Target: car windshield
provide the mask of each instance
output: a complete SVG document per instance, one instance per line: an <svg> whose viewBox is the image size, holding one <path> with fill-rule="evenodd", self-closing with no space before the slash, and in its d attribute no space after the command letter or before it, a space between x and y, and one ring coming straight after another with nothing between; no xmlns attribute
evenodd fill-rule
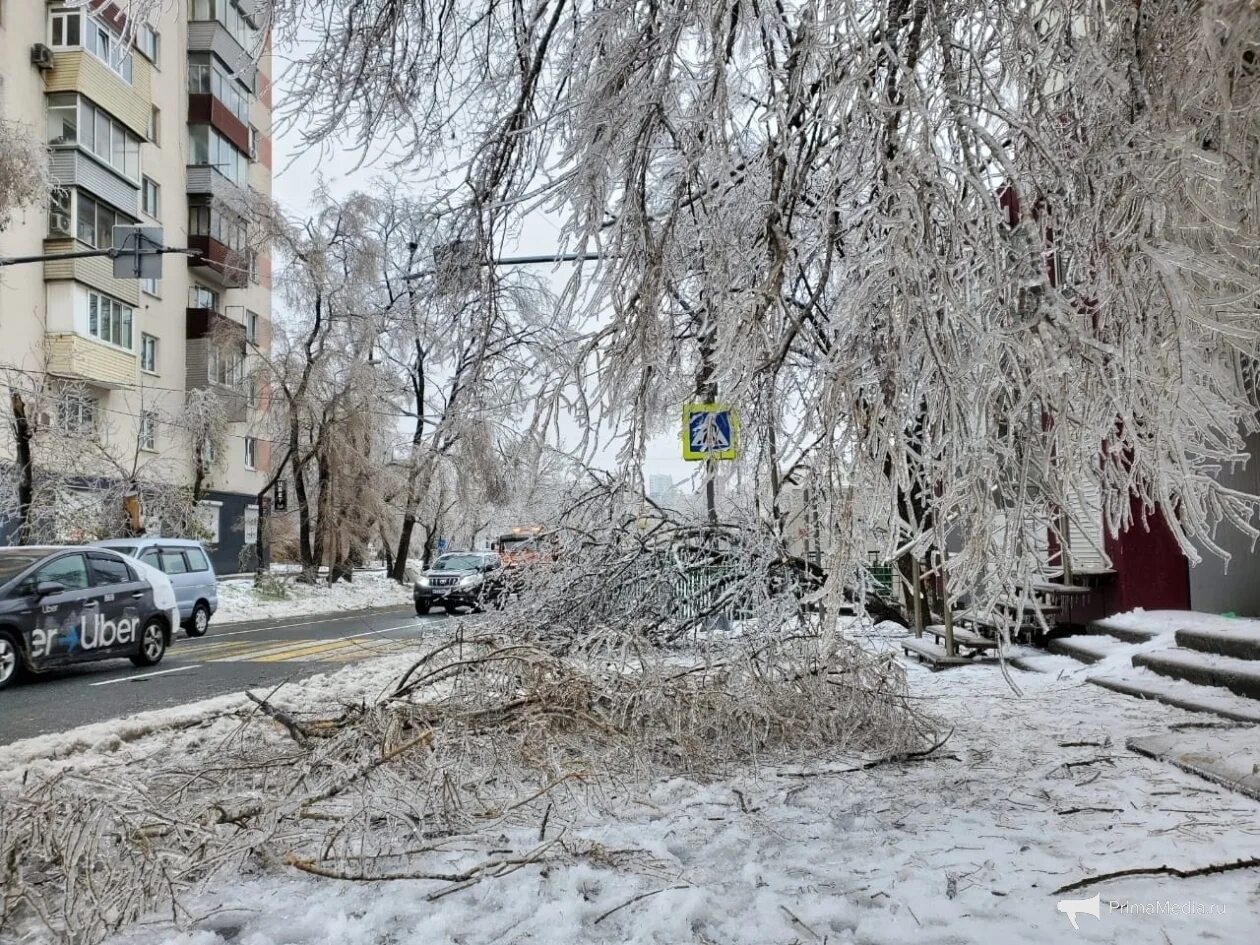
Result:
<svg viewBox="0 0 1260 945"><path fill-rule="evenodd" d="M5 583L33 564L42 559L46 555L27 552L0 552L0 584Z"/></svg>
<svg viewBox="0 0 1260 945"><path fill-rule="evenodd" d="M433 566L434 570L462 570L480 568L486 561L485 556L476 554L448 554L438 558Z"/></svg>

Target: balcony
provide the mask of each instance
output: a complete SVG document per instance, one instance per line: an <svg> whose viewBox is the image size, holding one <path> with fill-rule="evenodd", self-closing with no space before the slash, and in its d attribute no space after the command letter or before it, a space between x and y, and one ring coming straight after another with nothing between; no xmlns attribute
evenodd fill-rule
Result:
<svg viewBox="0 0 1260 945"><path fill-rule="evenodd" d="M246 348L245 326L213 308L193 307L200 300L190 296L190 306L186 311L186 390L209 388L216 392L227 420L231 422L243 422L248 417L248 398L242 387Z"/></svg>
<svg viewBox="0 0 1260 945"><path fill-rule="evenodd" d="M137 360L134 353L72 333L50 333L46 336L47 369L50 374L82 381L98 387L112 389L135 385L137 376Z"/></svg>
<svg viewBox="0 0 1260 945"><path fill-rule="evenodd" d="M133 306L139 305L139 283L134 279L114 279L112 261L106 257L48 260L43 263L45 281L73 280L95 288ZM67 253L87 249L85 245L73 239L50 239L44 241L44 252L50 254Z"/></svg>
<svg viewBox="0 0 1260 945"><path fill-rule="evenodd" d="M189 247L198 250L201 255L189 258L189 268L201 268L204 275L224 288L241 288L247 286L249 279L249 261L245 254L231 248L213 237L205 235L189 235L188 240Z"/></svg>
<svg viewBox="0 0 1260 945"><path fill-rule="evenodd" d="M94 55L84 50L58 51L55 56L55 67L47 74L44 90L49 93L64 92L77 92L85 94L142 138L146 135L152 110L151 87L152 66L141 55L134 56L133 81L131 85Z"/></svg>
<svg viewBox="0 0 1260 945"><path fill-rule="evenodd" d="M257 64L249 53L223 24L216 20L195 21L188 22L188 51L213 53L229 67L252 91L256 90L257 78Z"/></svg>
<svg viewBox="0 0 1260 945"><path fill-rule="evenodd" d="M53 178L60 186L81 188L134 217L139 216L140 189L138 185L121 176L81 150L69 147L54 147L50 152L50 168Z"/></svg>
<svg viewBox="0 0 1260 945"><path fill-rule="evenodd" d="M248 154L250 147L250 135L248 126L233 113L230 108L212 94L190 92L188 120L189 124L210 124L242 152Z"/></svg>

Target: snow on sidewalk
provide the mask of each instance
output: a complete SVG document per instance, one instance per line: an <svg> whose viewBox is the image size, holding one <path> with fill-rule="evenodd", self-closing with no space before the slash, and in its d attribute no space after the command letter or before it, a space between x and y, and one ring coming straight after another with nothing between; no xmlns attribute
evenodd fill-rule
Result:
<svg viewBox="0 0 1260 945"><path fill-rule="evenodd" d="M1076 933L1056 907L1054 888L1100 872L1166 864L1186 869L1260 855L1260 804L1125 748L1126 739L1204 720L1202 716L1139 701L1053 674L1015 673L1024 695L1014 695L993 666L965 667L936 674L911 666L912 689L924 707L956 727L952 738L935 759L857 769L850 759L812 757L706 783L674 778L592 801L581 820L568 826L553 859L430 901L440 884L409 881L361 883L320 879L281 868L223 881L185 905L195 920L182 932L161 915L110 940L113 945L254 945L487 943L690 942L732 945L807 942L897 944L1117 942L1250 942L1260 919L1260 870L1239 871L1195 878L1141 877L1108 882L1070 893L1074 899L1100 895L1101 918L1082 915ZM538 846L539 828L508 828L500 839L503 848L522 852ZM373 687L361 665L349 689L359 694ZM158 746L141 742L118 749L141 757ZM1167 900L1182 914L1147 914ZM336 691L336 674L321 681L324 694Z"/></svg>
<svg viewBox="0 0 1260 945"><path fill-rule="evenodd" d="M281 585L288 596L278 598L256 588L252 578L232 578L219 580L219 608L213 619L215 626L233 622L280 619L381 607L407 606L413 602L411 588L392 581L382 572L355 572L353 582L303 584L286 578Z"/></svg>

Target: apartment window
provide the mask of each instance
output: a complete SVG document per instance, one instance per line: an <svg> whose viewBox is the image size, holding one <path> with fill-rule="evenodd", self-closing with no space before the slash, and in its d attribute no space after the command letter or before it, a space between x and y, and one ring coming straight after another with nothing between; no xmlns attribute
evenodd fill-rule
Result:
<svg viewBox="0 0 1260 945"><path fill-rule="evenodd" d="M87 99L72 94L62 93L47 96L47 138L49 146L58 147L77 146L87 151L129 179L139 182L140 176L140 139L119 121Z"/></svg>
<svg viewBox="0 0 1260 945"><path fill-rule="evenodd" d="M160 188L152 179L145 176L143 180L142 191L142 209L146 214L155 219L159 217L160 206L159 199Z"/></svg>
<svg viewBox="0 0 1260 945"><path fill-rule="evenodd" d="M50 15L50 45L54 48L78 47L82 45L81 37L83 14L81 10L55 10Z"/></svg>
<svg viewBox="0 0 1260 945"><path fill-rule="evenodd" d="M258 156L258 145L260 133L256 127L251 124L249 127L249 156L251 160L257 160Z"/></svg>
<svg viewBox="0 0 1260 945"><path fill-rule="evenodd" d="M155 145L160 143L160 123L161 111L156 105L151 108L146 131L146 136L149 141Z"/></svg>
<svg viewBox="0 0 1260 945"><path fill-rule="evenodd" d="M239 44L250 51L256 39L256 31L250 19L242 13L237 3L226 0L189 0L190 19L196 21L205 21L216 20L221 23Z"/></svg>
<svg viewBox="0 0 1260 945"><path fill-rule="evenodd" d="M158 418L156 413L152 411L146 411L141 414L140 419L138 437L140 450L156 451L157 445L157 434Z"/></svg>
<svg viewBox="0 0 1260 945"><path fill-rule="evenodd" d="M252 470L256 469L256 442L255 438L246 436L244 440L245 462L245 468Z"/></svg>
<svg viewBox="0 0 1260 945"><path fill-rule="evenodd" d="M157 67L159 63L160 51L160 34L148 24L144 24L137 29L136 44L144 56Z"/></svg>
<svg viewBox="0 0 1260 945"><path fill-rule="evenodd" d="M212 54L192 53L189 57L188 85L190 94L209 94L225 105L238 120L245 124L249 124L250 96Z"/></svg>
<svg viewBox="0 0 1260 945"><path fill-rule="evenodd" d="M103 249L113 247L113 228L117 225L129 225L135 222L131 218L119 213L109 206L96 200L82 190L76 192L75 206L76 210L75 235L82 242L94 247Z"/></svg>
<svg viewBox="0 0 1260 945"><path fill-rule="evenodd" d="M245 155L209 125L190 125L188 130L189 140L189 161L192 166L211 166L226 178L239 186L244 186L247 182L248 161Z"/></svg>
<svg viewBox="0 0 1260 945"><path fill-rule="evenodd" d="M246 229L244 221L238 217L206 204L190 205L188 231L189 235L208 236L236 251L244 251L246 244Z"/></svg>
<svg viewBox="0 0 1260 945"><path fill-rule="evenodd" d="M258 408L258 395L257 386L254 378L245 378L245 383L247 399L247 407L252 410Z"/></svg>
<svg viewBox="0 0 1260 945"><path fill-rule="evenodd" d="M204 286L196 284L190 286L188 308L208 309L217 311L219 307L219 296L217 292Z"/></svg>
<svg viewBox="0 0 1260 945"><path fill-rule="evenodd" d="M97 400L90 394L83 391L68 391L63 393L58 401L58 418L61 429L68 433L89 433L95 430L97 413Z"/></svg>
<svg viewBox="0 0 1260 945"><path fill-rule="evenodd" d="M249 250L249 261L250 279L252 283L257 284L260 282L260 253L254 250Z"/></svg>
<svg viewBox="0 0 1260 945"><path fill-rule="evenodd" d="M227 351L223 351L213 345L208 352L207 369L208 381L226 387L236 387L243 376L243 358L241 354Z"/></svg>
<svg viewBox="0 0 1260 945"><path fill-rule="evenodd" d="M134 311L131 307L115 299L96 292L88 292L89 308L88 329L90 335L103 341L131 351L132 347L132 331Z"/></svg>
<svg viewBox="0 0 1260 945"><path fill-rule="evenodd" d="M258 340L259 316L256 312L246 310L246 338L248 343L257 344Z"/></svg>
<svg viewBox="0 0 1260 945"><path fill-rule="evenodd" d="M156 298L160 298L161 292L161 280L156 278L145 278L140 281L142 291L151 296Z"/></svg>
<svg viewBox="0 0 1260 945"><path fill-rule="evenodd" d="M142 333L141 338L140 357L142 370L151 373L157 373L157 357L158 339L150 334Z"/></svg>
<svg viewBox="0 0 1260 945"><path fill-rule="evenodd" d="M133 57L113 31L102 21L89 17L85 27L86 41L85 45L87 49L130 84L133 80Z"/></svg>
<svg viewBox="0 0 1260 945"><path fill-rule="evenodd" d="M214 440L208 439L204 441L202 452L204 464L211 467L216 461L216 452Z"/></svg>

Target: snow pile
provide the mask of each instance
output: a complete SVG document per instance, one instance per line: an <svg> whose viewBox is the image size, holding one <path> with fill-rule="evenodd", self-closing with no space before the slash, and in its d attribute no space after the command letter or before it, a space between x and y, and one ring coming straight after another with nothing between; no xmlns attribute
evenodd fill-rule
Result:
<svg viewBox="0 0 1260 945"><path fill-rule="evenodd" d="M355 572L353 582L305 584L296 580L296 574L270 577L260 589L251 578L221 579L218 586L219 608L214 617L216 624L243 621L281 619L315 614L362 610L368 608L406 606L412 602L412 588L394 583L382 572Z"/></svg>
<svg viewBox="0 0 1260 945"><path fill-rule="evenodd" d="M682 774L706 780L739 764L771 763L828 752L912 752L930 747L935 731L906 698L904 675L892 661L833 638L804 637L726 650L720 658L679 667L676 654L645 647L639 638L601 633L562 655L532 644L488 637L451 639L415 659L386 698L368 698L363 684L315 708L310 698L257 700L259 711L242 720L240 711L211 720L202 737L143 740L89 765L87 756L0 790L0 849L8 850L4 878L12 908L0 915L0 930L33 936L52 929L53 939L92 943L152 908L165 910L204 881L282 863L315 877L366 880L422 879L453 891L546 862L566 865L610 855L595 841L570 844L568 834L591 810L646 788L653 778Z"/></svg>

